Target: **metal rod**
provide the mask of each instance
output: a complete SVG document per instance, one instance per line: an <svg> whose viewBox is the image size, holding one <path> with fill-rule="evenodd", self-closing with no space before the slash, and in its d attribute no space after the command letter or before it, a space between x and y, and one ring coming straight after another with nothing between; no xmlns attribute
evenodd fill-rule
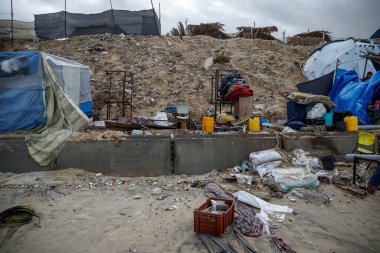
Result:
<svg viewBox="0 0 380 253"><path fill-rule="evenodd" d="M358 130L378 130L380 129L380 125L359 125L358 128Z"/></svg>
<svg viewBox="0 0 380 253"><path fill-rule="evenodd" d="M122 109L122 116L124 119L125 115L125 94L126 78L126 72L124 72L123 83L123 89L122 102L123 100Z"/></svg>
<svg viewBox="0 0 380 253"><path fill-rule="evenodd" d="M67 38L67 7L66 0L65 1L65 22L64 29L65 29L64 33L64 37Z"/></svg>
<svg viewBox="0 0 380 253"><path fill-rule="evenodd" d="M107 111L107 120L110 120L110 101L111 93L112 77L112 73L107 72L107 75L109 75L109 89L108 96Z"/></svg>
<svg viewBox="0 0 380 253"><path fill-rule="evenodd" d="M130 104L130 120L132 120L133 116L133 93L134 83L133 74L130 72L129 71L131 85L131 89Z"/></svg>
<svg viewBox="0 0 380 253"><path fill-rule="evenodd" d="M11 0L11 32L12 46L14 42L14 33L13 29L14 31L14 27L13 25L14 21L13 6L13 0Z"/></svg>

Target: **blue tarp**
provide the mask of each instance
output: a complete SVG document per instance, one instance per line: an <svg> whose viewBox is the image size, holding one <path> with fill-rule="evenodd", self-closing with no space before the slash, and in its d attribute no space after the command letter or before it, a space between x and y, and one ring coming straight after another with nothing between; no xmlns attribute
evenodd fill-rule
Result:
<svg viewBox="0 0 380 253"><path fill-rule="evenodd" d="M30 130L38 126L44 125L47 121L44 117L45 107L43 97L43 90L41 77L38 73L40 64L40 53L0 53L0 132L4 132L20 130Z"/></svg>
<svg viewBox="0 0 380 253"><path fill-rule="evenodd" d="M358 117L360 124L371 124L370 119L367 114L367 109L374 95L380 87L380 71L376 72L372 77L372 78L364 82L360 82L359 75L354 71L349 71L341 69L338 69L335 78L333 86L329 93L330 99L335 103L337 107L335 111L338 112L347 111L351 111L354 116Z"/></svg>
<svg viewBox="0 0 380 253"><path fill-rule="evenodd" d="M5 132L21 130L30 130L46 124L43 81L45 75L42 66L42 52L16 52L14 53L0 53L0 132ZM62 89L65 89L65 85L61 67L68 64L80 68L80 81L71 82L70 84L79 85L78 92L79 101L75 102L88 117L92 117L92 106L90 82L90 71L88 67L84 65L77 65L73 62L53 56L49 56L50 63L55 73L61 74L57 78ZM53 63L56 58L58 63Z"/></svg>

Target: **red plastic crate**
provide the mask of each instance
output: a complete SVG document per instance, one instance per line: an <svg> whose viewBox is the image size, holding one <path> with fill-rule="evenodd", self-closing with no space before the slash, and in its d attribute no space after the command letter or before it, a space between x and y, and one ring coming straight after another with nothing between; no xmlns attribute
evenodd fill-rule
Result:
<svg viewBox="0 0 380 253"><path fill-rule="evenodd" d="M194 229L195 233L212 235L218 237L222 236L225 230L234 219L234 200L228 200L216 198L209 198L206 202L199 207L194 210ZM212 205L211 200L223 201L229 206L226 212L221 214L217 214L202 212L202 210L206 209Z"/></svg>

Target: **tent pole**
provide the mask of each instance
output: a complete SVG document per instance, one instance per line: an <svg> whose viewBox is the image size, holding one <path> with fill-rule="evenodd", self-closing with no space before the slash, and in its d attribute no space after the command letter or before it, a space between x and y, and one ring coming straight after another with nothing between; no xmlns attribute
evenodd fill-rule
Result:
<svg viewBox="0 0 380 253"><path fill-rule="evenodd" d="M365 76L366 70L368 59L367 57L366 59L363 73L363 77L362 78L366 77Z"/></svg>
<svg viewBox="0 0 380 253"><path fill-rule="evenodd" d="M337 72L338 67L340 62L338 58L337 60L335 72Z"/></svg>

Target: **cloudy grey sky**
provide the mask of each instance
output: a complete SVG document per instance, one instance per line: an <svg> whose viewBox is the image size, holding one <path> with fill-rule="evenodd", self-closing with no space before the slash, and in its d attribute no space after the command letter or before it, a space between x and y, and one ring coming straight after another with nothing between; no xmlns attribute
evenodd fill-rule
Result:
<svg viewBox="0 0 380 253"><path fill-rule="evenodd" d="M287 36L313 29L323 29L331 31L334 38L354 37L359 38L369 38L380 26L380 0L259 0L152 0L157 11L160 1L161 5L162 33L166 34L179 21L185 21L187 17L189 24L197 24L201 22L214 22L218 21L226 25L225 30L229 33L236 32L236 27L253 25L254 20L257 26L278 26L279 32L274 35L278 38L282 37L281 33L285 30ZM64 0L13 0L15 19L29 21L34 19L32 14L55 12L64 10ZM67 0L67 11L75 13L97 13L111 8L109 0ZM112 0L114 9L138 10L151 8L150 0ZM10 0L0 0L0 19L10 19Z"/></svg>

